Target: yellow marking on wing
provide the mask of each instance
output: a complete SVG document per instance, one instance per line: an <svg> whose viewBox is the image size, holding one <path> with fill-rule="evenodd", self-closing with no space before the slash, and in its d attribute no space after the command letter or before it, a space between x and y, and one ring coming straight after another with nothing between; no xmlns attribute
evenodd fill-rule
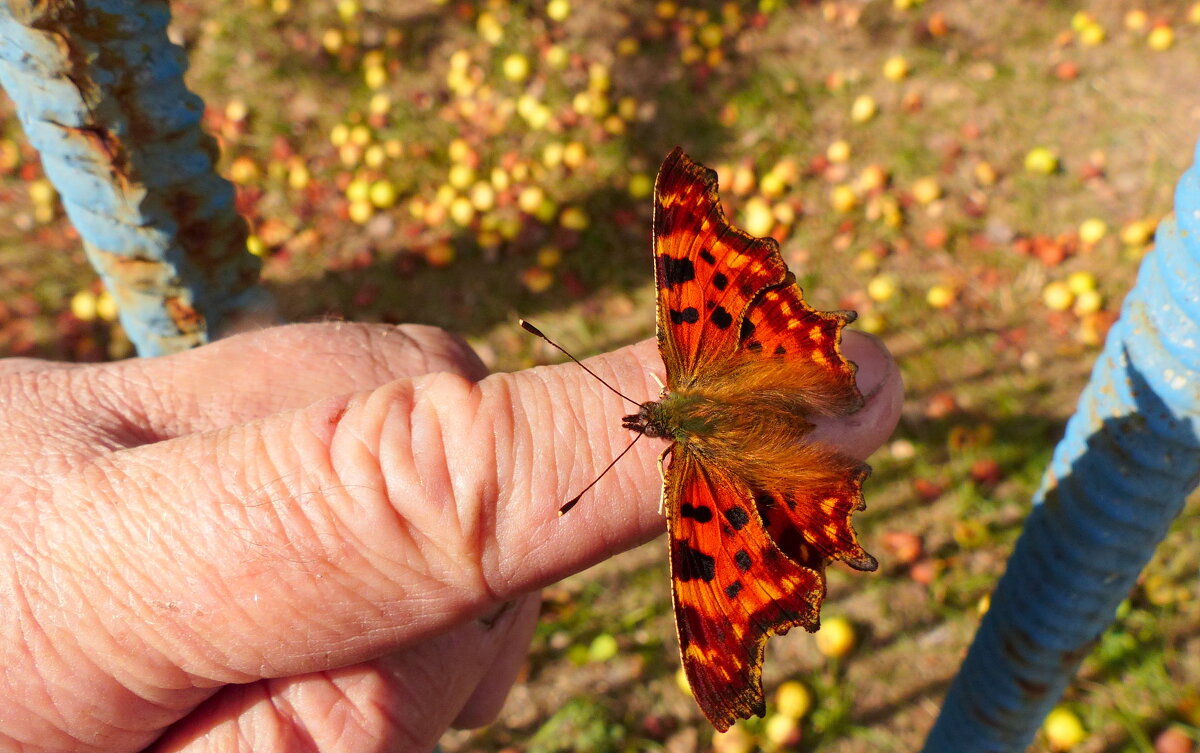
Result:
<svg viewBox="0 0 1200 753"><path fill-rule="evenodd" d="M664 241L670 243L678 243L681 236L682 237L688 235L688 231L683 228L673 228L665 234L659 234L659 241Z"/></svg>
<svg viewBox="0 0 1200 753"><path fill-rule="evenodd" d="M828 357L821 351L817 350L810 353L812 360L820 364L825 365L829 363Z"/></svg>
<svg viewBox="0 0 1200 753"><path fill-rule="evenodd" d="M723 663L724 656L722 650L718 647L707 648L694 643L689 645L685 653L693 660L705 666L707 671L719 673L726 681L732 677Z"/></svg>
<svg viewBox="0 0 1200 753"><path fill-rule="evenodd" d="M815 342L819 342L823 341L824 337L824 333L820 326L815 326L810 330L809 334L809 338Z"/></svg>
<svg viewBox="0 0 1200 753"><path fill-rule="evenodd" d="M832 523L827 523L823 528L826 537L832 541L836 541L837 539L838 529L836 525Z"/></svg>
<svg viewBox="0 0 1200 753"><path fill-rule="evenodd" d="M786 301L779 304L779 308L781 313L786 316L791 316L793 312L791 305Z"/></svg>
<svg viewBox="0 0 1200 753"><path fill-rule="evenodd" d="M748 261L748 256L741 254L730 254L725 257L724 261L730 268L737 269L745 266ZM760 263L756 262L751 268L751 272L757 272L761 265Z"/></svg>

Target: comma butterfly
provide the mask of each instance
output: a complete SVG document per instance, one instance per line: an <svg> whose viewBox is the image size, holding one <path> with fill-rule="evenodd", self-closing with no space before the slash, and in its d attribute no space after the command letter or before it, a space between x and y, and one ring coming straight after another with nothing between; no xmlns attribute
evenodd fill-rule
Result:
<svg viewBox="0 0 1200 753"><path fill-rule="evenodd" d="M622 422L630 430L670 440L663 492L669 535L674 607L683 666L697 703L716 729L724 731L737 719L765 713L760 670L767 638L798 625L815 632L825 591L825 565L838 559L864 572L876 569L878 563L859 546L849 518L864 506L860 487L870 468L831 448L805 441L815 416L843 416L857 411L864 401L855 383L855 366L840 354L841 329L856 316L851 312L819 312L808 306L772 238L754 238L727 222L719 202L716 173L696 163L677 148L664 161L655 184L653 240L657 290L657 338L667 377L660 400L647 402Z"/></svg>

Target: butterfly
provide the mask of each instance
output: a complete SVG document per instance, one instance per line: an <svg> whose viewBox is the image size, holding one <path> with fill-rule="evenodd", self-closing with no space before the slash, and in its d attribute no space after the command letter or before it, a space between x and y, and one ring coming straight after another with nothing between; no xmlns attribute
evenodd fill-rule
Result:
<svg viewBox="0 0 1200 753"><path fill-rule="evenodd" d="M841 330L856 317L853 312L819 312L807 305L773 238L754 238L728 223L720 204L716 173L691 160L678 146L663 162L654 187L653 248L657 294L657 340L667 379L660 399L642 403L637 413L623 418L626 429L671 441L661 457L664 508L668 524L673 602L683 667L697 704L716 729L724 731L737 719L765 715L761 671L766 639L796 626L817 631L828 563L841 560L857 570L874 571L878 564L859 544L850 517L865 506L860 489L870 467L835 450L807 440L814 417L849 415L864 402L855 382L855 367L840 352Z"/></svg>

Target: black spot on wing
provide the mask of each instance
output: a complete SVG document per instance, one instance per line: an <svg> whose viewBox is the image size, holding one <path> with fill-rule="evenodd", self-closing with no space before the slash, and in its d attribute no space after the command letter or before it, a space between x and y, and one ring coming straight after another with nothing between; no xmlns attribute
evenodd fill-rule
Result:
<svg viewBox="0 0 1200 753"><path fill-rule="evenodd" d="M680 311L673 309L669 310L669 316L673 324L681 324L685 323L690 324L696 323L699 319L699 312L693 307L688 307Z"/></svg>
<svg viewBox="0 0 1200 753"><path fill-rule="evenodd" d="M734 506L724 511L724 515L734 530L740 530L749 523L750 519L745 509L738 506Z"/></svg>
<svg viewBox="0 0 1200 753"><path fill-rule="evenodd" d="M679 258L663 255L658 260L661 281L664 286L671 287L687 283L695 279L695 267L690 258Z"/></svg>
<svg viewBox="0 0 1200 753"><path fill-rule="evenodd" d="M720 329L726 329L732 325L733 321L733 316L721 306L717 306L709 317L711 322Z"/></svg>
<svg viewBox="0 0 1200 753"><path fill-rule="evenodd" d="M712 279L712 284L719 290L724 290L728 284L728 277L722 273L716 273Z"/></svg>
<svg viewBox="0 0 1200 753"><path fill-rule="evenodd" d="M736 598L743 588L743 584L739 581L735 581L725 588L724 591L728 598L732 599Z"/></svg>
<svg viewBox="0 0 1200 753"><path fill-rule="evenodd" d="M677 576L683 581L700 580L711 582L715 577L715 562L714 558L692 547L687 542L675 540L673 544L676 550L676 561L678 565Z"/></svg>
<svg viewBox="0 0 1200 753"><path fill-rule="evenodd" d="M783 355L787 352L786 348L782 345L777 345L774 351L774 355Z"/></svg>
<svg viewBox="0 0 1200 753"><path fill-rule="evenodd" d="M714 265L716 261L714 256L709 249L702 249L699 255L701 259L710 265Z"/></svg>
<svg viewBox="0 0 1200 753"><path fill-rule="evenodd" d="M734 556L735 562L740 571L747 572L751 568L752 562L750 557L745 550L739 550Z"/></svg>
<svg viewBox="0 0 1200 753"><path fill-rule="evenodd" d="M702 505L698 506L694 506L689 503L683 503L680 509L680 513L682 517L693 519L700 523L709 523L713 518L713 513L710 507Z"/></svg>

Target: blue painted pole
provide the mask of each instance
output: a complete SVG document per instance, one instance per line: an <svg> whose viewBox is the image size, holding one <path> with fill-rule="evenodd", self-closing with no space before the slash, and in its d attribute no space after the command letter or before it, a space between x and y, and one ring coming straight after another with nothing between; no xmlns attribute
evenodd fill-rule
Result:
<svg viewBox="0 0 1200 753"><path fill-rule="evenodd" d="M204 104L184 86L185 53L165 35L171 12L166 0L6 0L0 3L0 83L15 103L27 137L39 151L47 175L60 193L66 212L79 231L90 260L118 302L122 323L142 356L168 353L201 344L233 314L263 303L263 293L257 287L259 260L246 252L246 222L235 212L233 187L215 173L216 143L199 129Z"/></svg>
<svg viewBox="0 0 1200 753"><path fill-rule="evenodd" d="M1092 646L1114 619L1114 614L1200 478L1200 170L1194 162L1177 187L1174 215L1158 227L1155 249L1143 259L1136 285L1128 296L1035 497L1035 505L962 667L950 688L941 713L925 744L926 753L995 753L1024 751Z"/></svg>

